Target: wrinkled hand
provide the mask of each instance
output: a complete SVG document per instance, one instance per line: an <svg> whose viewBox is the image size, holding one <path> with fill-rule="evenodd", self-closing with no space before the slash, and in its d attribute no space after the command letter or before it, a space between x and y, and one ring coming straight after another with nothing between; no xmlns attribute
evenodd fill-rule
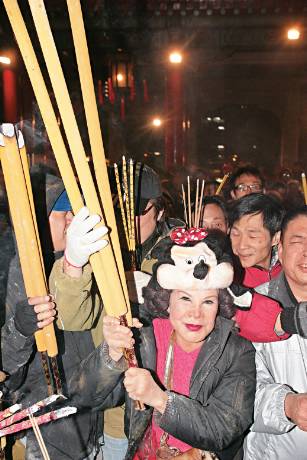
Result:
<svg viewBox="0 0 307 460"><path fill-rule="evenodd" d="M16 309L15 315L14 319L16 328L21 334L27 337L33 335L38 329L43 328L53 322L55 318L56 313L55 304L52 300L52 297L48 295L49 296L44 296L32 297L24 301L17 304Z"/></svg>
<svg viewBox="0 0 307 460"><path fill-rule="evenodd" d="M296 425L303 431L307 431L307 393L303 393L299 394L287 393L285 400L285 412L287 417Z"/></svg>
<svg viewBox="0 0 307 460"><path fill-rule="evenodd" d="M96 228L94 228L101 220L100 216L96 214L90 215L89 209L87 207L83 207L74 217L67 230L66 237L66 242L65 257L68 262L75 267L82 267L87 263L91 255L105 247L108 243L108 241L101 239L108 231L107 227L103 226Z"/></svg>
<svg viewBox="0 0 307 460"><path fill-rule="evenodd" d="M115 361L118 361L123 355L123 348L132 348L135 342L133 338L133 334L130 328L120 325L119 319L114 317L108 316L103 317L103 335L106 342L108 344L110 357ZM140 328L142 327L142 323L137 319L133 317L133 327Z"/></svg>
<svg viewBox="0 0 307 460"><path fill-rule="evenodd" d="M144 299L142 293L143 287L147 286L151 276L141 271L127 271L125 272L130 301L136 303L144 303Z"/></svg>
<svg viewBox="0 0 307 460"><path fill-rule="evenodd" d="M165 409L167 401L167 395L156 383L148 370L139 368L131 368L126 371L125 375L124 384L127 391L131 399L143 402L143 403L153 407L160 412L163 413Z"/></svg>

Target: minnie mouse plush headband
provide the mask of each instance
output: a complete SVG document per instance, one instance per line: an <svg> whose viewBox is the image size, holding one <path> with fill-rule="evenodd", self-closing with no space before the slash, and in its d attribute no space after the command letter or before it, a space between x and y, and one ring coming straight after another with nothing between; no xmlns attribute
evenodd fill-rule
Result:
<svg viewBox="0 0 307 460"><path fill-rule="evenodd" d="M156 268L156 279L160 286L165 289L221 289L229 287L233 280L233 269L230 256L226 249L227 241L225 235L221 232L217 230L206 230L202 228L192 228L187 230L180 228L172 231L169 238L166 238L159 248L159 244L154 250L152 254L158 261Z"/></svg>

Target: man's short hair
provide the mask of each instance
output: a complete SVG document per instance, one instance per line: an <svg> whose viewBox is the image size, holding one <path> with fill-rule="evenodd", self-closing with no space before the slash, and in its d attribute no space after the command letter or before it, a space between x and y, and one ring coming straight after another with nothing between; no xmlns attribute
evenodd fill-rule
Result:
<svg viewBox="0 0 307 460"><path fill-rule="evenodd" d="M230 207L229 218L229 224L231 228L237 220L246 215L261 214L263 217L263 226L269 231L272 238L281 228L281 225L284 214L284 210L280 203L274 198L270 196L259 193L247 195L233 202Z"/></svg>
<svg viewBox="0 0 307 460"><path fill-rule="evenodd" d="M224 215L226 222L228 222L228 211L227 206L225 202L221 197L214 195L210 196L206 196L203 200L203 210L207 205L214 204L219 207L222 211Z"/></svg>
<svg viewBox="0 0 307 460"><path fill-rule="evenodd" d="M234 190L236 181L240 176L244 174L248 175L252 175L258 178L261 182L262 187L264 187L264 179L261 174L258 168L257 168L253 166L245 166L237 169L230 177L228 183L228 187L229 191Z"/></svg>
<svg viewBox="0 0 307 460"><path fill-rule="evenodd" d="M300 216L304 216L307 217L307 206L305 205L300 207L299 207L289 211L284 215L281 226L281 240L282 240L286 231L288 224L295 219Z"/></svg>

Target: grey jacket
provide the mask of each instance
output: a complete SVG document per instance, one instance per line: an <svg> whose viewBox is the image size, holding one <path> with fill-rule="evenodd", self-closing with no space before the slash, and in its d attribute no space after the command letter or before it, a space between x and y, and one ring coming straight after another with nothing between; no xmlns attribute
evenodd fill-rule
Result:
<svg viewBox="0 0 307 460"><path fill-rule="evenodd" d="M252 423L255 383L254 349L250 343L232 332L233 322L218 316L214 331L209 335L202 347L193 371L190 384L190 398L169 391L167 407L159 422L162 429L192 446L202 449L216 452L221 460L233 459L244 433ZM105 345L100 345L82 365L70 386L71 403L82 408L87 407L107 409L121 403L125 395L123 381L125 362L114 363L108 355ZM148 408L144 411L136 411L129 398L127 398L125 416L125 431L129 442L125 460L131 460L143 437L152 415L152 409ZM139 361L144 368L154 370L156 351L152 326L143 327L140 337Z"/></svg>
<svg viewBox="0 0 307 460"><path fill-rule="evenodd" d="M254 416L254 423L251 430L245 441L244 450L244 460L288 460L293 457L297 460L307 460L307 433L302 431L287 419L284 410L285 395L290 392L302 393L307 392L307 340L297 335L293 335L287 340L273 343L255 344L256 352L257 385ZM292 308L297 304L283 273L276 278L255 290L279 301L284 308Z"/></svg>

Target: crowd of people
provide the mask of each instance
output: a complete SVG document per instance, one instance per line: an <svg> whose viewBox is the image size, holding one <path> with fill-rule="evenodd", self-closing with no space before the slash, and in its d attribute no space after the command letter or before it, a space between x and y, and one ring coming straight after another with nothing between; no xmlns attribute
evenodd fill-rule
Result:
<svg viewBox="0 0 307 460"><path fill-rule="evenodd" d="M92 254L104 248L108 229L98 225L101 216L92 215L85 206L74 216L62 180L39 167L31 173L39 231L50 294L46 297L26 297L18 253L9 261L4 258L5 288L3 292L3 323L1 340L4 403L20 402L27 407L46 396L46 384L34 338L35 332L54 322L59 350L58 360L64 393L69 403L78 409L76 415L41 426L41 432L51 460L150 460L176 457L180 459L259 460L287 460L293 455L299 460L306 460L307 417L307 207L299 187L282 187L279 182L266 188L264 179L256 167L250 166L240 168L231 175L221 195L214 194L214 182L206 191L202 200L199 226L193 227L185 223L180 187L171 189L150 166L142 165L136 171L134 193L137 242L135 271L126 246L112 169L110 177L133 317L133 328L126 327L118 318L107 315L89 261ZM43 458L32 429L11 440L14 460ZM123 351L131 347L135 349L139 367L129 367Z"/></svg>

